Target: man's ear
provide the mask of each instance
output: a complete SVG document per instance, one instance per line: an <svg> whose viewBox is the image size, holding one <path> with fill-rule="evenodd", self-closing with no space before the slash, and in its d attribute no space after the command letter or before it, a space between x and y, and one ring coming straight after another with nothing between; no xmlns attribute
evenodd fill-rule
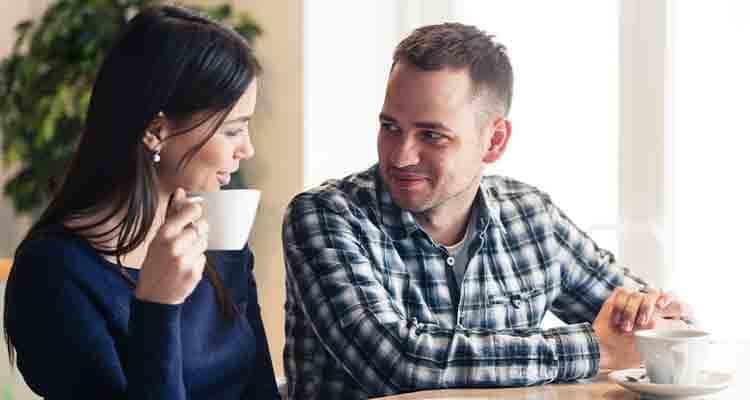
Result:
<svg viewBox="0 0 750 400"><path fill-rule="evenodd" d="M498 117L494 122L492 126L493 131L489 148L483 160L486 163L492 163L498 160L504 152L507 146L512 130L512 126L510 121L502 117Z"/></svg>

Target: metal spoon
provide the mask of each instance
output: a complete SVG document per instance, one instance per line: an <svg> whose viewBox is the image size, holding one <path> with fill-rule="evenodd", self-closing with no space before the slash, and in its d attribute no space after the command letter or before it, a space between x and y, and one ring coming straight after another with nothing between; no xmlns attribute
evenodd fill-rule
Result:
<svg viewBox="0 0 750 400"><path fill-rule="evenodd" d="M672 320L680 320L686 324L690 327L694 327L695 323L691 318L685 316L681 316L677 317L678 316L664 316L663 319Z"/></svg>

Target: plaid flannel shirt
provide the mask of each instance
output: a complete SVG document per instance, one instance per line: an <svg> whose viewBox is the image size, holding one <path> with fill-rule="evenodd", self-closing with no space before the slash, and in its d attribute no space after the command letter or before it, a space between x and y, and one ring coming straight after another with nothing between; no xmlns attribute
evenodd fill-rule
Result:
<svg viewBox="0 0 750 400"><path fill-rule="evenodd" d="M445 247L437 244L419 227L412 214L397 207L383 185L376 167L300 194L292 201L285 216L283 233L287 278L285 369L291 399L357 399L417 390L456 387L521 386L592 377L599 368L599 348L590 324L615 286L643 287L645 283L614 263L612 254L600 248L578 228L541 191L517 181L497 176L483 177L477 200L477 234L470 243L469 260L463 282L457 283L446 261L449 255ZM548 309L569 325L544 331L538 326Z"/></svg>

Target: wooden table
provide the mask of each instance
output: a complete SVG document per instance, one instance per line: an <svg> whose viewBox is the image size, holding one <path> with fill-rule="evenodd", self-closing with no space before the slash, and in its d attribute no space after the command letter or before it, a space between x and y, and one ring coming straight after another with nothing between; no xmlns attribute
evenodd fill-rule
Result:
<svg viewBox="0 0 750 400"><path fill-rule="evenodd" d="M641 399L640 395L630 391L614 383L608 382L607 373L602 373L590 382L567 384L551 384L539 386L516 388L473 389L456 389L424 391L377 398L383 400L423 400L442 399L465 400L477 399L488 400L592 400L596 399L617 400L636 400ZM742 400L750 398L748 391L750 387L735 375L735 382L728 388L718 393L708 396L693 398L691 400L703 399L708 400Z"/></svg>

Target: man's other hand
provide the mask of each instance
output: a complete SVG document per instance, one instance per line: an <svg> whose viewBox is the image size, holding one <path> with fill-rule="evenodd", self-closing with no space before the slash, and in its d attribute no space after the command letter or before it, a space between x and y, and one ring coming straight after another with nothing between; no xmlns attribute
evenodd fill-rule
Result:
<svg viewBox="0 0 750 400"><path fill-rule="evenodd" d="M625 289L617 288L605 302L595 320L593 324L594 333L599 342L600 352L600 369L613 369L636 368L640 366L640 357L635 344L635 336L621 331L618 325L613 324L613 315L616 309L615 305L624 298L627 299L629 294ZM652 319L649 325L654 323Z"/></svg>

